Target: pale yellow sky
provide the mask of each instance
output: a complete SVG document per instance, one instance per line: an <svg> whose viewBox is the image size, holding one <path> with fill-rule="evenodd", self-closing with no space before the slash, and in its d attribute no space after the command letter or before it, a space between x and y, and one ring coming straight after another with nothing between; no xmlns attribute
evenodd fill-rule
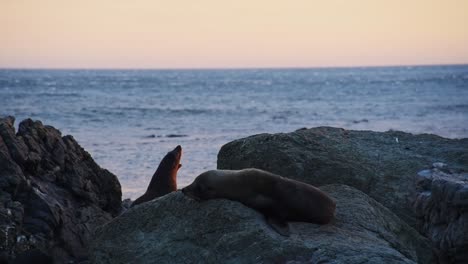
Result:
<svg viewBox="0 0 468 264"><path fill-rule="evenodd" d="M444 64L468 63L468 0L255 0L49 0L0 0L0 67L57 68L207 68L228 67L297 67Z"/></svg>

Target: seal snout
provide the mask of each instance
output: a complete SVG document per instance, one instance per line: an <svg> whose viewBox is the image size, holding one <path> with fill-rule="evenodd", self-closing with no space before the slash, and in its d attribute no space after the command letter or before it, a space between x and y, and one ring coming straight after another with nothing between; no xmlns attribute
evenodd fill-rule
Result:
<svg viewBox="0 0 468 264"><path fill-rule="evenodd" d="M174 155L175 155L176 159L180 159L182 155L182 147L179 145L178 145L174 148L175 149L170 152Z"/></svg>
<svg viewBox="0 0 468 264"><path fill-rule="evenodd" d="M192 193L191 189L191 185L190 185L186 187L181 190L184 195L188 196L188 197L197 201L201 201L201 199Z"/></svg>

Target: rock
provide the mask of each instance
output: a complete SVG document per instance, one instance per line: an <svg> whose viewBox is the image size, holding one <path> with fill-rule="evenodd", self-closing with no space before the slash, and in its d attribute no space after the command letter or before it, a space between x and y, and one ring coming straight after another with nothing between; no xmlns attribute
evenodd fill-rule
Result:
<svg viewBox="0 0 468 264"><path fill-rule="evenodd" d="M45 126L39 121L25 120L19 124L18 134L14 132L14 117L0 118L0 249L8 259L21 263L36 261L51 258L57 263L78 262L87 258L88 252L88 242L95 228L118 215L121 209L121 186L115 175L99 167L85 150L70 136L62 137L60 131L50 126Z"/></svg>
<svg viewBox="0 0 468 264"><path fill-rule="evenodd" d="M461 172L450 169L447 164L439 163L434 163L432 169L424 170L418 173L416 177L416 190L412 202L414 210L418 218L419 229L428 237L431 238L434 249L439 263L468 263L468 172Z"/></svg>
<svg viewBox="0 0 468 264"><path fill-rule="evenodd" d="M165 136L168 138L173 138L184 137L188 137L188 135L182 134L169 134Z"/></svg>
<svg viewBox="0 0 468 264"><path fill-rule="evenodd" d="M414 190L414 175L423 168L427 167L436 162L442 162L448 164L457 169L468 169L468 139L446 139L438 136L425 134L421 135L416 135L395 131L382 132L360 131L354 131L328 127L318 127L320 128L302 129L291 133L269 134L261 134L233 141L223 146L218 155L218 169L240 169L252 167L266 170L287 177L319 186L326 184L340 183L352 186L364 192L387 207L412 226L416 226L416 216L409 201L411 194ZM434 166L443 166L441 163Z"/></svg>
<svg viewBox="0 0 468 264"><path fill-rule="evenodd" d="M321 188L337 200L336 218L331 224L323 225L296 222L290 223L291 235L287 237L279 235L266 224L263 216L256 211L237 202L221 199L198 202L185 196L180 192L174 192L149 202L134 207L97 230L95 239L91 244L91 263L403 263L430 263L431 254L429 242L415 230L401 220L389 210L365 194L351 187L343 185L329 185Z"/></svg>
<svg viewBox="0 0 468 264"><path fill-rule="evenodd" d="M124 199L122 202L122 211L124 211L128 210L131 206L133 202L131 199L127 198L128 199Z"/></svg>

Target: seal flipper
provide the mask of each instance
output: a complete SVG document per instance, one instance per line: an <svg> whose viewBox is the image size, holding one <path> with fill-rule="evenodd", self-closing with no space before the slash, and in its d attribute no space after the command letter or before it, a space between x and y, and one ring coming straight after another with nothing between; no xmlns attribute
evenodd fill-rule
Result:
<svg viewBox="0 0 468 264"><path fill-rule="evenodd" d="M287 238L290 234L290 231L288 223L277 218L266 216L265 217L266 221L269 226L275 231L281 235L283 236L287 236Z"/></svg>

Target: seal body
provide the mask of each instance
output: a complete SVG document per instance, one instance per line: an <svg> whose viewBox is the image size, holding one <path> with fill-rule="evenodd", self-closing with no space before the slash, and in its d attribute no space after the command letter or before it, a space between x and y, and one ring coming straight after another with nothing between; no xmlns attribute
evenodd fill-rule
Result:
<svg viewBox="0 0 468 264"><path fill-rule="evenodd" d="M215 170L204 172L195 179L193 183L181 190L188 196L198 200L202 200L220 198L224 198L240 202L247 206L257 210L264 214L269 223L283 225L290 221L307 222L319 224L327 224L334 218L336 205L335 201L328 195L319 189L311 185L294 180L286 178L258 169L245 169L241 170Z"/></svg>
<svg viewBox="0 0 468 264"><path fill-rule="evenodd" d="M176 179L178 170L181 166L180 161L182 154L182 149L179 144L175 149L167 153L160 163L150 182L145 194L140 197L133 202L132 206L142 203L167 194L177 190L177 179Z"/></svg>

